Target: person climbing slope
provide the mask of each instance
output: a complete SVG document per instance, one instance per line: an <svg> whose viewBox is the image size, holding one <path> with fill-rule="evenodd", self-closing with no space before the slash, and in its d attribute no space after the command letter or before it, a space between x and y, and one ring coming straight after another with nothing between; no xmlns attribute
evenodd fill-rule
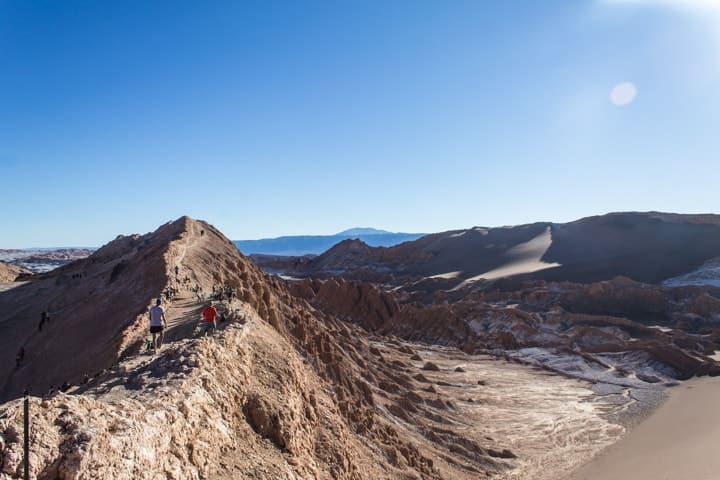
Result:
<svg viewBox="0 0 720 480"><path fill-rule="evenodd" d="M16 356L16 368L20 368L20 367L25 355L25 351L24 346L21 346Z"/></svg>
<svg viewBox="0 0 720 480"><path fill-rule="evenodd" d="M157 351L162 344L164 333L164 329L166 326L165 310L162 306L162 299L157 297L156 303L157 304L150 309L150 332L152 335L152 348Z"/></svg>
<svg viewBox="0 0 720 480"><path fill-rule="evenodd" d="M218 311L213 304L213 302L210 302L207 307L203 310L202 314L203 318L203 328L202 333L206 335L209 329L214 333L216 326L216 319L218 315Z"/></svg>

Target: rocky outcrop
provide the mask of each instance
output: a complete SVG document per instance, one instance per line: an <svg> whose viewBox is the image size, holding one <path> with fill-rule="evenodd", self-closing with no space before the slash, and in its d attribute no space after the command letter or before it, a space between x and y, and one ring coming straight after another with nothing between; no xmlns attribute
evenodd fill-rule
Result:
<svg viewBox="0 0 720 480"><path fill-rule="evenodd" d="M374 333L397 336L406 340L453 346L469 353L500 350L506 351L540 347L591 355L616 354L620 352L649 352L648 361L671 377L682 379L695 374L719 374L720 368L708 357L717 349L720 332L712 329L717 327L715 297L689 288L681 292L619 278L612 281L587 285L566 283L554 284L526 282L525 288L517 291L470 294L456 302L425 305L398 302L396 294L368 284L341 280L316 280L293 283L294 291L320 310L331 312ZM691 318L707 318L693 330L684 329ZM626 368L639 374L646 365L644 360ZM703 312L706 317L689 317L690 312ZM693 334L701 331L706 335L700 336Z"/></svg>
<svg viewBox="0 0 720 480"><path fill-rule="evenodd" d="M328 281L308 280L290 284L292 290L296 295L310 300L312 304L323 311L339 318L361 324L370 329L379 329L388 321L400 311L400 306L394 295L389 294L369 283L349 282L342 279L333 279Z"/></svg>
<svg viewBox="0 0 720 480"><path fill-rule="evenodd" d="M32 273L30 271L25 269L8 263L0 262L0 283L11 282L15 281L22 275L29 275Z"/></svg>

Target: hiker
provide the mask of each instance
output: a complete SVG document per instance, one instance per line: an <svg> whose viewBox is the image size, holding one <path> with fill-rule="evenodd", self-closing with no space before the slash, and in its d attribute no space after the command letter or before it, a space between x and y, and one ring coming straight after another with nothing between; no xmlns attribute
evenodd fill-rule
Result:
<svg viewBox="0 0 720 480"><path fill-rule="evenodd" d="M175 276L177 277L179 274L179 266L176 265L175 268Z"/></svg>
<svg viewBox="0 0 720 480"><path fill-rule="evenodd" d="M46 311L43 311L41 314L41 319L38 328L38 332L41 332L44 324L45 324L48 319L48 315Z"/></svg>
<svg viewBox="0 0 720 480"><path fill-rule="evenodd" d="M59 391L64 393L71 389L71 385L67 380L59 387Z"/></svg>
<svg viewBox="0 0 720 480"><path fill-rule="evenodd" d="M153 350L157 351L160 347L162 343L164 334L163 332L166 325L165 310L162 306L162 298L157 298L155 306L150 309L150 332L152 335L152 344Z"/></svg>
<svg viewBox="0 0 720 480"><path fill-rule="evenodd" d="M204 236L205 231L204 230L204 229L200 231L200 235L203 236Z"/></svg>
<svg viewBox="0 0 720 480"><path fill-rule="evenodd" d="M23 345L19 350L16 356L16 368L20 368L21 363L24 358L25 350Z"/></svg>
<svg viewBox="0 0 720 480"><path fill-rule="evenodd" d="M213 303L214 302L210 302L207 307L203 310L202 314L204 322L203 323L203 329L202 333L207 334L208 330L212 330L214 334L216 328L216 324L215 320L218 315L218 312Z"/></svg>

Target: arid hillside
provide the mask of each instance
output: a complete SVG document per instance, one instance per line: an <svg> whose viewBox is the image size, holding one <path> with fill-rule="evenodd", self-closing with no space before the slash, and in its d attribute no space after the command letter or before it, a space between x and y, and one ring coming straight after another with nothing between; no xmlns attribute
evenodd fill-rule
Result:
<svg viewBox="0 0 720 480"><path fill-rule="evenodd" d="M494 281L501 278L514 277L539 280L570 281L585 283L607 280L621 276L648 283L655 283L690 272L720 256L720 217L713 215L689 215L630 212L590 217L563 224L544 222L511 227L489 228L483 227L433 234L389 248L373 248L357 240L345 240L316 258L279 259L259 258L258 263L266 268L282 270L289 275L315 278L339 276L356 279L398 284L425 279L442 281L446 288L462 288L470 283Z"/></svg>
<svg viewBox="0 0 720 480"><path fill-rule="evenodd" d="M494 381L489 372L506 368L489 358L464 359L489 365L463 375L451 353L416 351L412 345L391 339L371 337L364 329L310 305L275 278L267 276L240 254L233 244L209 224L184 217L149 234L117 238L87 258L0 294L2 356L2 398L8 402L0 408L1 479L20 478L22 472L21 421L18 399L23 388L30 388L33 415L31 477L40 479L101 478L316 478L320 479L407 478L478 478L531 469L538 456L534 435L513 440L502 431L515 416L505 412L494 424L482 421L484 407L473 398L496 398L507 386L485 386ZM156 356L143 351L147 332L147 307L169 286L178 290L168 306L169 327L166 346ZM199 338L196 326L207 297L217 285L236 290L237 296L217 303L226 319L215 337ZM601 416L601 403L583 411L571 425L596 425L603 442L610 442L622 429ZM593 393L581 384L557 377L545 381L561 383L579 401ZM571 448L583 458L597 447L576 441ZM560 404L542 389L538 393L560 418ZM519 368L526 381L535 375L531 370L509 364L507 372ZM39 328L40 311L48 309L51 318ZM555 428L553 434L570 437L573 432ZM420 356L437 359L432 369ZM21 347L25 353L16 365L15 354ZM65 393L56 392L61 383L70 389ZM560 456L553 460L569 468Z"/></svg>

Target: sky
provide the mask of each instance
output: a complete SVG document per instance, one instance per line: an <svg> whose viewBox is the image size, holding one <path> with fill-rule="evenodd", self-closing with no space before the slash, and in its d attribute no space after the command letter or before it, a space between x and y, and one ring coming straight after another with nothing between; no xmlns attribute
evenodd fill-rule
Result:
<svg viewBox="0 0 720 480"><path fill-rule="evenodd" d="M546 221L562 222L613 211L668 211L684 213L720 213L718 160L720 143L720 0L504 0L500 2L424 0L242 1L66 1L0 0L0 248L102 245L120 234L145 233L185 214L209 221L234 240L297 234L329 234L359 225L395 231L421 232Z"/></svg>

